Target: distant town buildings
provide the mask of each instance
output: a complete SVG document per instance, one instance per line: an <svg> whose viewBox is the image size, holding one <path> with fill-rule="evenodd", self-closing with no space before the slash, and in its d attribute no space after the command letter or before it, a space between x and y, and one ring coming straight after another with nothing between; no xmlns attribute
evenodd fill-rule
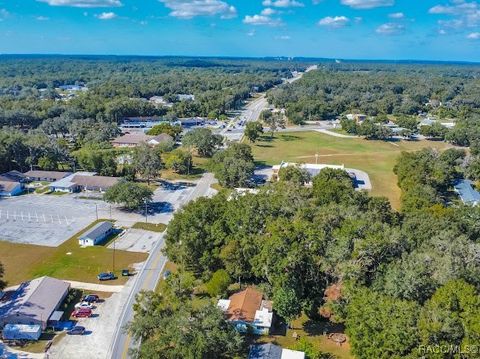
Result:
<svg viewBox="0 0 480 359"><path fill-rule="evenodd" d="M98 223L93 227L81 235L79 239L79 245L84 246L93 246L97 245L101 243L115 231L114 227L112 222L106 221Z"/></svg>
<svg viewBox="0 0 480 359"><path fill-rule="evenodd" d="M367 116L363 114L346 114L346 118L351 121L354 120L355 122L360 123L366 120L367 118Z"/></svg>

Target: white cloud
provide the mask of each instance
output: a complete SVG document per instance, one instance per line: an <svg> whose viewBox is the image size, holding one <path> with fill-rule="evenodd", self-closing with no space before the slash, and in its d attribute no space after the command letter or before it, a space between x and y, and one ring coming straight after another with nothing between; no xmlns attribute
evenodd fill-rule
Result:
<svg viewBox="0 0 480 359"><path fill-rule="evenodd" d="M439 24L442 26L459 29L460 28L467 27L471 28L480 26L480 5L477 1L467 2L463 0L451 0L450 5L436 5L429 9L430 14L451 16L451 20L439 20Z"/></svg>
<svg viewBox="0 0 480 359"><path fill-rule="evenodd" d="M52 6L64 6L75 7L86 8L107 7L117 7L122 6L121 0L37 0L37 1L46 3Z"/></svg>
<svg viewBox="0 0 480 359"><path fill-rule="evenodd" d="M405 26L401 24L395 23L385 23L387 24L380 25L376 30L377 33L385 35L395 35L403 33L405 30Z"/></svg>
<svg viewBox="0 0 480 359"><path fill-rule="evenodd" d="M480 40L480 32L474 32L472 33L471 33L467 35L467 39L474 40Z"/></svg>
<svg viewBox="0 0 480 359"><path fill-rule="evenodd" d="M188 19L199 16L219 16L224 19L232 18L237 16L237 11L235 7L221 0L160 0L165 6L171 10L170 15L171 16L184 19Z"/></svg>
<svg viewBox="0 0 480 359"><path fill-rule="evenodd" d="M291 39L292 38L288 35L283 35L279 36L276 36L275 39L280 40L287 41Z"/></svg>
<svg viewBox="0 0 480 359"><path fill-rule="evenodd" d="M251 37L255 36L256 32L254 29L252 30L248 32L247 31L247 36Z"/></svg>
<svg viewBox="0 0 480 359"><path fill-rule="evenodd" d="M333 17L330 16L323 18L318 22L318 25L333 28L338 28L345 27L350 21L350 19L344 16L337 16Z"/></svg>
<svg viewBox="0 0 480 359"><path fill-rule="evenodd" d="M300 7L304 7L304 4L298 1L294 0L265 0L261 3L265 6L270 6L280 8Z"/></svg>
<svg viewBox="0 0 480 359"><path fill-rule="evenodd" d="M44 16L38 16L37 15L36 20L41 21L47 21L51 18Z"/></svg>
<svg viewBox="0 0 480 359"><path fill-rule="evenodd" d="M397 12L389 14L389 17L393 19L401 19L405 18L405 16L403 12Z"/></svg>
<svg viewBox="0 0 480 359"><path fill-rule="evenodd" d="M271 8L266 8L261 11L261 15L270 16L276 13L277 11Z"/></svg>
<svg viewBox="0 0 480 359"><path fill-rule="evenodd" d="M117 15L113 12L104 12L102 13L94 16L101 20L111 20L117 17Z"/></svg>
<svg viewBox="0 0 480 359"><path fill-rule="evenodd" d="M281 20L282 19L275 19L268 16L256 14L257 15L249 16L250 15L245 16L243 22L246 24L258 26L279 26L283 24Z"/></svg>
<svg viewBox="0 0 480 359"><path fill-rule="evenodd" d="M343 5L349 6L356 9L370 9L380 7L394 6L395 0L340 0Z"/></svg>

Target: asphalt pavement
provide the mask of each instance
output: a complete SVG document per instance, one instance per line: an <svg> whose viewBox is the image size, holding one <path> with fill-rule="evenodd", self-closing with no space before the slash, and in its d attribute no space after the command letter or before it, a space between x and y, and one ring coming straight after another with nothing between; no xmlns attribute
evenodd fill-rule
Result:
<svg viewBox="0 0 480 359"><path fill-rule="evenodd" d="M135 301L136 294L143 290L154 290L160 278L162 272L168 259L163 255L162 250L164 246L163 235L160 241L159 239L151 251L149 257L135 277L133 287L126 303L123 308L123 312L118 323L115 333L113 343L109 351L108 358L122 359L130 357L128 353L129 349L135 347L136 343L134 343L131 336L122 329L133 319L133 305ZM178 210L184 205L200 197L212 195L216 192L210 187L216 181L212 173L206 173L196 184L196 186L184 197L177 197L177 202L174 208ZM168 223L173 217L173 211L165 222Z"/></svg>

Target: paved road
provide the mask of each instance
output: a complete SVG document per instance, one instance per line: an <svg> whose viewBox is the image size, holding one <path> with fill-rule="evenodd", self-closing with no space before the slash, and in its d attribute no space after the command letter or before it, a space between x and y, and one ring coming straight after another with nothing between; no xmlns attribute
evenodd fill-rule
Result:
<svg viewBox="0 0 480 359"><path fill-rule="evenodd" d="M239 116L240 120L248 122L253 121L258 121L263 110L267 109L269 105L265 93L261 93L260 96L248 103L245 107L245 109L240 112ZM239 142L243 136L245 127L238 124L236 120L233 120L219 133L223 136L229 141ZM284 83L288 83L290 84L301 79L303 77L304 73L298 73L297 75L291 78L284 81ZM318 69L316 65L308 68L305 73L312 71L313 70Z"/></svg>
<svg viewBox="0 0 480 359"><path fill-rule="evenodd" d="M143 290L151 290L155 289L167 260L161 251L164 246L163 235L161 240L157 241L142 269L136 275L132 290L124 307L123 312L116 330L113 343L109 351L109 358L129 358L128 350L135 346L130 335L125 333L123 329L127 323L133 319L133 306L136 294ZM210 188L215 181L213 174L207 173L199 180L194 188L186 197L178 198L177 206L175 206L175 210L177 210L189 202L203 196L207 196L216 192ZM167 224L173 217L173 212L166 222Z"/></svg>

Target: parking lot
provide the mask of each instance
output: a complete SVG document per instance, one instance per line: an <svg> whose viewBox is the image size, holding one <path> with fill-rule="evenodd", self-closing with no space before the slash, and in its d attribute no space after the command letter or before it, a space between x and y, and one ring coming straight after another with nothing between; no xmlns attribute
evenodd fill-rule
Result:
<svg viewBox="0 0 480 359"><path fill-rule="evenodd" d="M161 239L164 233L160 233L139 229L130 228L125 231L123 235L119 236L116 240L109 245L109 248L113 248L114 244L117 250L122 250L136 252L150 252L153 246L157 241Z"/></svg>
<svg viewBox="0 0 480 359"><path fill-rule="evenodd" d="M91 223L96 217L95 204L85 200L81 201L69 196L26 195L12 198L0 199L0 240L5 240L17 243L23 243L47 246L57 246Z"/></svg>

